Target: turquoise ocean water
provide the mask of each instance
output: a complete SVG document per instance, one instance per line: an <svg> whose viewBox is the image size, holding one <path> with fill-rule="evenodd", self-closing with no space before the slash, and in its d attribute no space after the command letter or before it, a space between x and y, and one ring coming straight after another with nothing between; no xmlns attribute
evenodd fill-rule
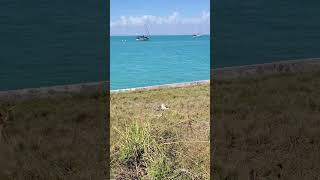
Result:
<svg viewBox="0 0 320 180"><path fill-rule="evenodd" d="M101 12L96 11L98 6L104 9L103 3L99 5L92 1L78 3L75 9L73 1L34 1L2 0L0 8L1 15L0 42L0 91L5 90L101 81L107 80L107 62L105 42L105 18ZM294 59L320 57L320 34L319 11L320 1L312 0L306 1L296 0L286 1L266 0L244 1L231 0L227 1L215 1L211 15L214 40L211 45L213 49L213 62L214 68L251 64L255 64ZM110 39L111 47L111 68L111 89L118 89L198 80L209 79L209 45L209 35L196 39L189 36L152 36L150 42L136 42L134 37L114 37ZM126 44L120 41L127 40Z"/></svg>
<svg viewBox="0 0 320 180"><path fill-rule="evenodd" d="M243 1L235 0L230 0L226 1L215 1L211 16L214 23L212 28L214 41L212 42L213 52L213 68L219 68L223 67L265 63L287 60L320 57L320 48L319 44L320 40L320 25L319 21L320 17L320 1L312 0L307 1L295 0L286 1L266 0Z"/></svg>
<svg viewBox="0 0 320 180"><path fill-rule="evenodd" d="M206 80L210 79L210 35L205 35L194 39L191 35L181 35L179 36L151 36L150 41L136 41L134 36L112 36L110 40L110 82L111 90L136 87L140 87L164 84L170 83L185 82L200 80Z"/></svg>
<svg viewBox="0 0 320 180"><path fill-rule="evenodd" d="M105 23L106 13L104 1L55 1L46 0L36 1L1 0L0 7L0 91L17 89L32 88L90 82L103 81L107 79L107 73L106 32L107 31Z"/></svg>

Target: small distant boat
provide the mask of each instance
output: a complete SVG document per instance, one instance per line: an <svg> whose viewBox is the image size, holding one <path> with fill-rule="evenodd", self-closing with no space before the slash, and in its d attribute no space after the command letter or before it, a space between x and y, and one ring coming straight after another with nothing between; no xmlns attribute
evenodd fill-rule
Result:
<svg viewBox="0 0 320 180"><path fill-rule="evenodd" d="M200 28L200 26L196 26L193 32L192 37L197 38L202 36L201 26Z"/></svg>
<svg viewBox="0 0 320 180"><path fill-rule="evenodd" d="M136 40L139 41L146 41L150 40L150 36L149 31L147 26L145 24L145 27L146 35L144 35L136 36Z"/></svg>
<svg viewBox="0 0 320 180"><path fill-rule="evenodd" d="M142 36L137 36L136 39L138 41L148 41L149 39L149 37L144 35L140 35Z"/></svg>
<svg viewBox="0 0 320 180"><path fill-rule="evenodd" d="M203 35L199 34L194 34L191 36L196 38L197 37L201 37Z"/></svg>

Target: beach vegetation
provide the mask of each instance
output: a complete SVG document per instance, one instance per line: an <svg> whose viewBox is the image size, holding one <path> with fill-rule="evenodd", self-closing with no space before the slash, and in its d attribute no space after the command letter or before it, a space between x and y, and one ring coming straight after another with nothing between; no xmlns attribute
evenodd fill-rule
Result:
<svg viewBox="0 0 320 180"><path fill-rule="evenodd" d="M209 179L209 148L210 142L209 135L209 85L194 86L179 88L172 88L156 90L130 92L115 94L111 94L111 160L112 179L149 179L153 180L168 179Z"/></svg>

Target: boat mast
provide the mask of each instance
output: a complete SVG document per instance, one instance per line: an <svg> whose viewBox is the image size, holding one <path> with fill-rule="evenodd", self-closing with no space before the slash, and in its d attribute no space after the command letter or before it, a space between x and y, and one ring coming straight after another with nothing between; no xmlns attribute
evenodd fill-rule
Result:
<svg viewBox="0 0 320 180"><path fill-rule="evenodd" d="M146 23L145 25L145 31L147 36L149 37L150 36L149 31Z"/></svg>

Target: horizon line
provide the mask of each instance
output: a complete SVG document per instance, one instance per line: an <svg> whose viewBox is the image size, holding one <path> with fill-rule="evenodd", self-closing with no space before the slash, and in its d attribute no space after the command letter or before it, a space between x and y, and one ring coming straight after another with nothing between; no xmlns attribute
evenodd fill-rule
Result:
<svg viewBox="0 0 320 180"><path fill-rule="evenodd" d="M191 34L160 34L148 35L151 36L182 36L189 35L193 35L193 33L189 33ZM129 34L125 35L126 34L122 35L109 35L109 37L122 36L140 36L138 35ZM200 34L203 35L210 35L210 33L206 33L204 34Z"/></svg>

